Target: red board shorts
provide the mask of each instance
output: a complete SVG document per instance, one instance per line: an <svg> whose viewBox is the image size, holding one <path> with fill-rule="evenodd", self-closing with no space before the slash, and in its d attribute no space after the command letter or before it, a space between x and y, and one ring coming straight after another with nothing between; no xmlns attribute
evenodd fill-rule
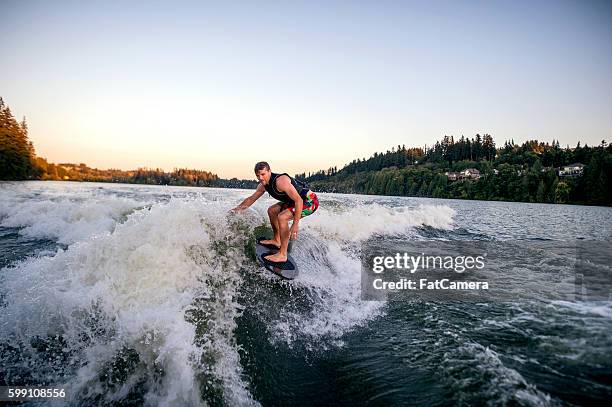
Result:
<svg viewBox="0 0 612 407"><path fill-rule="evenodd" d="M301 213L301 217L307 216L315 212L319 205L318 199L317 195L313 192L309 191L305 198L303 200L303 208ZM290 209L294 214L295 212L294 203L289 204L287 203L281 203L281 211L286 209Z"/></svg>

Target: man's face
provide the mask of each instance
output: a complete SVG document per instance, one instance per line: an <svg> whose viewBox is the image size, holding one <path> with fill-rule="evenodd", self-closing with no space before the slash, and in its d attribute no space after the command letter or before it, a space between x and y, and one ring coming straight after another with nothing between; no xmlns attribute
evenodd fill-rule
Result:
<svg viewBox="0 0 612 407"><path fill-rule="evenodd" d="M262 183L263 185L267 185L270 179L271 175L271 171L267 169L261 169L263 170L258 170L256 173L256 177L258 181Z"/></svg>

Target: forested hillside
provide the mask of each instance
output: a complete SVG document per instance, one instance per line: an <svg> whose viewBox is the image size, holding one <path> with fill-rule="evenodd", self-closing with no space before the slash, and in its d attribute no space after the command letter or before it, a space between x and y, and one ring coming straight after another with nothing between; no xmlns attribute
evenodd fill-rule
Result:
<svg viewBox="0 0 612 407"><path fill-rule="evenodd" d="M550 143L531 140L519 145L507 140L502 147L496 148L492 136L487 134L483 136L477 135L471 139L463 137L455 141L453 137L445 137L430 148L406 148L403 144L383 153L376 153L367 159L356 159L339 170L335 167L309 174L303 173L295 176L307 180L315 191L425 197L555 203L575 203L601 205L612 205L612 147L603 141L597 146L561 147L557 140ZM584 164L580 171L564 174L564 167L574 164ZM473 168L476 175L462 176L461 171Z"/></svg>

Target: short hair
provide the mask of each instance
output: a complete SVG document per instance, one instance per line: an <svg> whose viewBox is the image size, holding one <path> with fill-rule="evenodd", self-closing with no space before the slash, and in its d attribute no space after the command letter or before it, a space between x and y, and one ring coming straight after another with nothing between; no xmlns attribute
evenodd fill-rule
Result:
<svg viewBox="0 0 612 407"><path fill-rule="evenodd" d="M268 163L264 161L262 161L255 164L254 171L256 173L261 170L267 169L269 172L270 168L270 167Z"/></svg>

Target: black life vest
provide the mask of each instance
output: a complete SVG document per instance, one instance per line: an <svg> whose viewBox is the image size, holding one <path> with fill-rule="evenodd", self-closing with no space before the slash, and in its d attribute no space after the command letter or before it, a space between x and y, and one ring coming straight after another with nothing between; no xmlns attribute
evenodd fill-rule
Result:
<svg viewBox="0 0 612 407"><path fill-rule="evenodd" d="M290 176L286 173L279 174L275 173L271 173L270 181L265 185L265 189L269 194L272 197L284 203L293 204L294 202L289 195L284 192L280 191L276 188L276 182L278 178L283 175L287 175L290 179L291 183L295 188L300 196L305 199L307 194L309 190L309 186L304 182L296 179Z"/></svg>

